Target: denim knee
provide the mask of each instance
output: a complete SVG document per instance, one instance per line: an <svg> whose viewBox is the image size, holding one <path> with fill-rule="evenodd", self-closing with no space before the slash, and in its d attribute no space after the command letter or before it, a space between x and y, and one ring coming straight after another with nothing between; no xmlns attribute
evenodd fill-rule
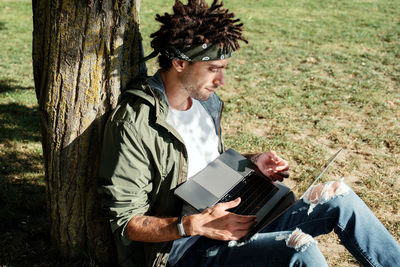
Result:
<svg viewBox="0 0 400 267"><path fill-rule="evenodd" d="M327 266L326 260L320 251L317 245L317 241L310 235L305 233L297 227L294 231L282 234L276 237L276 240L285 240L286 246L291 249L294 249L295 251L292 255L289 266Z"/></svg>
<svg viewBox="0 0 400 267"><path fill-rule="evenodd" d="M340 197L351 195L350 197L356 196L349 186L348 186L341 180L337 181L332 181L322 184L316 185L310 188L307 191L302 198L305 203L309 205L307 213L308 215L313 212L314 208L318 205L326 204L333 207L342 206L340 201Z"/></svg>
<svg viewBox="0 0 400 267"><path fill-rule="evenodd" d="M292 258L289 266L294 266L323 267L328 266L328 265L325 258L319 249L316 242L313 242L304 250L297 251L293 256Z"/></svg>

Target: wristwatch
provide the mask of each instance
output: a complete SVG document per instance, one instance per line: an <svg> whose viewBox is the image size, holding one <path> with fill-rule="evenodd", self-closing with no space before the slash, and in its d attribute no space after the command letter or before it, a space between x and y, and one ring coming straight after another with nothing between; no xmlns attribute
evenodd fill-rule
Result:
<svg viewBox="0 0 400 267"><path fill-rule="evenodd" d="M180 216L179 218L178 216L177 227L178 231L181 237L185 237L187 236L184 230L183 223L182 224L183 217L186 217L184 216Z"/></svg>

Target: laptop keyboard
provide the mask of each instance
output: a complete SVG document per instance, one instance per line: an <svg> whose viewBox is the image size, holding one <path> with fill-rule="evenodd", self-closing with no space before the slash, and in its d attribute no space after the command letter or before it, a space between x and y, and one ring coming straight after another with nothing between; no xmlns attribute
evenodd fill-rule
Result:
<svg viewBox="0 0 400 267"><path fill-rule="evenodd" d="M254 172L253 172L245 178L220 200L220 202L227 202L236 199L237 197L241 197L241 203L235 208L228 210L234 213L244 215L255 215L267 202L278 190L272 183L268 181L264 178L258 175Z"/></svg>

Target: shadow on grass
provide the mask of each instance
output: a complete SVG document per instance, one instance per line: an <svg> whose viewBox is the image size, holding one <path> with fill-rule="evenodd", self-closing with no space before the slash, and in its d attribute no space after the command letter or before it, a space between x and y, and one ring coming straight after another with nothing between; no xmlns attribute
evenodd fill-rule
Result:
<svg viewBox="0 0 400 267"><path fill-rule="evenodd" d="M28 266L37 259L39 254L43 263L47 261L52 262L49 258L51 258L48 229L49 229L48 221L46 215L45 187L30 182L25 180L19 181L6 181L2 180L0 183L0 218L2 218L0 222L0 266Z"/></svg>
<svg viewBox="0 0 400 267"><path fill-rule="evenodd" d="M2 79L4 80L0 80L0 93L12 91L17 90L22 90L35 89L31 86L25 87L24 86L16 85L17 81L12 79ZM1 29L1 21L0 23L0 31Z"/></svg>
<svg viewBox="0 0 400 267"><path fill-rule="evenodd" d="M5 22L1 21L0 22L0 30L4 30L7 29L6 24Z"/></svg>
<svg viewBox="0 0 400 267"><path fill-rule="evenodd" d="M47 207L47 190L42 179L44 175L42 155L30 147L32 142L40 142L41 139L38 108L32 108L16 103L0 104L0 234L0 266L59 266L92 266L92 256L87 248L83 248L77 259L60 259L57 250L51 246L49 213ZM98 232L104 235L105 230L110 236L107 244L113 244L109 226L99 205L88 204L92 206L91 217L96 213L99 218L92 219L91 226L91 236ZM94 122L87 130L60 153L72 151L86 139L97 138L103 134L99 128L105 122L105 118L99 119L103 122ZM97 158L100 147L96 141L87 151L91 158ZM96 179L87 181L90 192L95 192L97 184ZM111 253L104 253L104 258L115 259L115 251ZM71 169L64 166L66 174L61 177L70 177ZM69 164L70 160L63 160L62 165ZM71 184L76 183L72 178ZM97 176L91 173L92 178ZM79 192L70 192L74 194ZM8 88L12 90L16 88Z"/></svg>
<svg viewBox="0 0 400 267"><path fill-rule="evenodd" d="M0 104L0 143L3 143L8 140L21 141L33 141L35 142L40 141L40 135L39 114L37 108L31 108L15 103L9 104Z"/></svg>
<svg viewBox="0 0 400 267"><path fill-rule="evenodd" d="M11 149L7 149L4 151L0 152L0 266L29 266L38 257L42 258L40 266L46 266L46 262L50 263L55 261L49 242L49 235L48 231L49 227L46 208L46 191L45 186L37 181L42 173L41 155L35 155L29 152L16 152ZM34 173L35 178L24 178L25 173Z"/></svg>
<svg viewBox="0 0 400 267"><path fill-rule="evenodd" d="M29 143L40 141L39 120L38 109L15 103L0 104L0 142L1 146L0 157L0 266L30 266L40 258L40 263L36 266L48 266L57 261L52 250L48 231L49 227L46 208L46 190L43 182L39 181L43 176L43 162L41 154L32 150ZM15 82L11 80L0 80L0 92L10 92L21 89L31 89L19 86L12 86Z"/></svg>
<svg viewBox="0 0 400 267"><path fill-rule="evenodd" d="M49 211L47 207L48 193L42 179L44 175L42 154L32 151L28 144L18 140L26 140L28 135L35 136L31 140L40 139L35 126L25 125L25 120L37 121L33 109L15 104L0 105L1 116L0 129L0 143L3 148L0 152L0 266L94 266L94 255L99 251L91 252L89 248L81 248L77 258L71 259L63 259L59 257L58 252L51 244ZM82 179L87 179L85 187L89 192L86 197L91 196L87 214L90 214L90 225L87 221L89 230L84 231L95 245L93 240L98 239L106 244L112 244L109 247L95 246L107 251L102 257L111 262L115 262L115 253L113 249L113 241L108 222L103 211L100 206L99 198L96 193L97 186L96 171L95 165L91 166L95 161L97 165L101 139L87 147L85 151L89 158L97 159L90 163L87 171L77 177L71 169L82 172L67 155L75 151L78 145L82 146L85 142L101 135L105 120L102 116L91 125L85 132L59 153L64 154L60 163L63 167L60 176L64 179L72 179L67 183L71 188L66 195L79 197L80 191L73 187ZM13 123L13 127L9 127L11 117L17 117ZM5 133L6 127L13 129L14 133ZM59 193L62 198L61 191L53 190L53 193ZM57 224L57 219L55 215L52 222ZM27 134L19 132L26 130ZM103 236L109 236L107 240ZM66 227L64 224L59 227ZM6 122L8 126L4 126Z"/></svg>

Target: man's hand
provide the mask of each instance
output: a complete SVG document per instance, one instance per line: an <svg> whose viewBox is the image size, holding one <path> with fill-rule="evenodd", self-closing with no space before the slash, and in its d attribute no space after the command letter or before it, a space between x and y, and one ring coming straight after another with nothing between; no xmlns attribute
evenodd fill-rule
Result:
<svg viewBox="0 0 400 267"><path fill-rule="evenodd" d="M228 211L227 210L238 206L241 200L238 197L237 199L229 202L216 204L216 205L205 210L200 214L188 216L187 227L190 235L199 235L208 237L208 238L226 241L234 240L238 240L246 235L254 224L256 223L256 216L247 216L235 214Z"/></svg>
<svg viewBox="0 0 400 267"><path fill-rule="evenodd" d="M232 213L226 210L239 206L240 198L239 199L224 203L220 203L203 211L201 214L197 214L185 216L182 221L186 234L191 235L201 235L209 238L226 241L237 240L245 236L256 222L256 216L245 216ZM181 238L177 228L177 217L172 217L166 218L141 215L137 215L130 220L125 230L128 237L132 240L143 242L162 242L174 240Z"/></svg>
<svg viewBox="0 0 400 267"><path fill-rule="evenodd" d="M289 167L288 162L284 160L277 155L275 151L269 151L271 152L256 154L250 158L253 163L258 167L261 172L273 181L280 180L278 181L283 181L283 179L289 177L289 171L288 173Z"/></svg>

